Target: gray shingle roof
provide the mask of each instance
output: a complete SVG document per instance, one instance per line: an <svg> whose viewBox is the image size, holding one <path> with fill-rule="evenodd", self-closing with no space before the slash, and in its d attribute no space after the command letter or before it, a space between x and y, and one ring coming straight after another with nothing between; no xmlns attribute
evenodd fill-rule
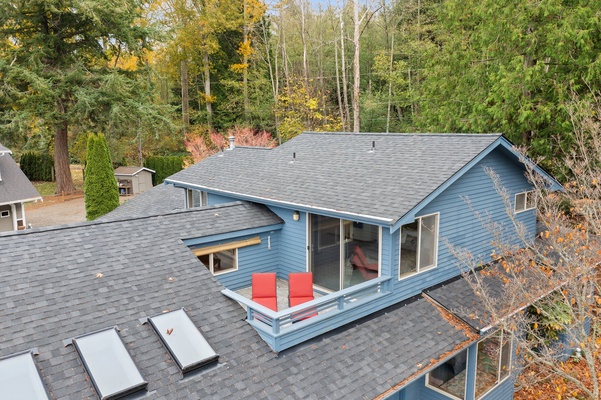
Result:
<svg viewBox="0 0 601 400"><path fill-rule="evenodd" d="M28 200L41 199L41 196L13 159L9 153L4 153L0 158L0 204L13 203Z"/></svg>
<svg viewBox="0 0 601 400"><path fill-rule="evenodd" d="M184 189L176 188L171 185L157 185L128 200L112 211L102 216L100 220L106 221L129 217L138 217L164 214L164 213L185 208L185 198Z"/></svg>
<svg viewBox="0 0 601 400"><path fill-rule="evenodd" d="M496 134L361 134L339 133L304 133L272 150L240 148L223 152L171 176L168 180L188 183L212 190L244 195L276 202L346 213L368 216L391 222L396 221L483 151L502 135ZM370 153L374 141L376 150ZM292 164L293 154L297 157Z"/></svg>
<svg viewBox="0 0 601 400"><path fill-rule="evenodd" d="M475 330L479 331L495 322L489 310L486 306L481 296L477 294L467 278L461 278L452 280L446 283L424 291L424 294L465 322ZM505 291L505 287L502 279L499 273L485 273L477 270L478 280L485 291L491 302L502 301ZM496 264L492 263L489 268L497 268Z"/></svg>
<svg viewBox="0 0 601 400"><path fill-rule="evenodd" d="M278 399L285 398L373 398L408 378L442 355L472 340L446 320L433 305L424 299L394 306L279 354L273 353L254 330L244 320L246 313L238 304L219 293L223 288L199 262L179 239L203 236L281 222L279 218L264 207L242 203L169 213L162 216L128 219L110 222L92 222L57 228L45 228L0 235L0 332L0 357L37 346L39 353L35 360L53 399L94 398L95 392L73 347L63 347L62 340L116 325L120 328L120 335L155 397L172 399L197 398L223 399L228 398ZM218 367L210 367L200 374L182 380L179 371L149 326L141 324L137 319L184 307L220 357Z"/></svg>

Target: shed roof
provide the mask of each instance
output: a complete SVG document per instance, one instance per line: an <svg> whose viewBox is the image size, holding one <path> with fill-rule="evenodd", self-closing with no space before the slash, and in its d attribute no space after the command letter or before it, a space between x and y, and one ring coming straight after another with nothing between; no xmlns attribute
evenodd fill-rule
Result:
<svg viewBox="0 0 601 400"><path fill-rule="evenodd" d="M238 148L220 153L169 177L165 182L233 195L240 198L262 202L294 205L300 208L319 210L366 217L390 223L394 223L501 138L501 134L454 134L304 133L274 149Z"/></svg>
<svg viewBox="0 0 601 400"><path fill-rule="evenodd" d="M115 169L114 174L117 175L125 175L132 176L136 175L142 171L147 171L151 173L155 173L155 171L148 168L143 167L131 166L119 166L119 167Z"/></svg>
<svg viewBox="0 0 601 400"><path fill-rule="evenodd" d="M42 198L38 192L10 155L10 150L0 154L0 205L20 202L33 201ZM9 150L4 147L0 146L0 151L3 149Z"/></svg>
<svg viewBox="0 0 601 400"><path fill-rule="evenodd" d="M120 335L151 391L156 391L156 398L243 398L265 399L286 397L297 398L372 398L426 370L434 360L472 341L467 335L444 318L434 306L424 299L398 304L276 355L244 319L246 314L240 306L220 293L223 288L182 242L183 238L212 235L282 221L265 207L242 203L233 203L220 206L175 212L161 216L127 219L109 222L92 222L56 228L44 228L0 235L0 291L1 357L37 346L40 355L35 357L52 398L86 398L96 396L74 348L63 346L62 340L116 325L121 329ZM191 319L220 356L218 367L205 369L201 374L182 380L180 373L150 327L140 323L138 319L185 307Z"/></svg>
<svg viewBox="0 0 601 400"><path fill-rule="evenodd" d="M0 143L0 154L4 154L9 153L7 154L12 154L12 151L7 148Z"/></svg>

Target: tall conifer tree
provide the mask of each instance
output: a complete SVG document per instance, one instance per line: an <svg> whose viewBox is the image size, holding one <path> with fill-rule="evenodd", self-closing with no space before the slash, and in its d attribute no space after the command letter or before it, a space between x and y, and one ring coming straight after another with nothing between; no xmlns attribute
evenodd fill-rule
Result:
<svg viewBox="0 0 601 400"><path fill-rule="evenodd" d="M87 148L84 189L84 195L87 220L93 220L115 209L119 204L119 193L117 183L115 178L110 155L106 140L103 134L89 134Z"/></svg>

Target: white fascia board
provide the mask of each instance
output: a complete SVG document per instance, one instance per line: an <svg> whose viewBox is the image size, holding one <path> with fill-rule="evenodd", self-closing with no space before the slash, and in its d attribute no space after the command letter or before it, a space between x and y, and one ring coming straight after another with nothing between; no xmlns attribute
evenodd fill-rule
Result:
<svg viewBox="0 0 601 400"><path fill-rule="evenodd" d="M0 203L0 207L2 205L7 205L21 203L36 202L39 200L43 201L43 198L41 197L37 197L33 198L27 199L22 199L6 202Z"/></svg>
<svg viewBox="0 0 601 400"><path fill-rule="evenodd" d="M307 212L327 216L344 219L387 227L392 223L392 219L380 217L325 208L312 206L304 204L280 201L275 200L258 196L253 196L231 191L222 190L180 181L165 179L164 183L173 185L177 187L199 190L222 195L231 196L237 199L242 200L289 209L297 210L300 212Z"/></svg>

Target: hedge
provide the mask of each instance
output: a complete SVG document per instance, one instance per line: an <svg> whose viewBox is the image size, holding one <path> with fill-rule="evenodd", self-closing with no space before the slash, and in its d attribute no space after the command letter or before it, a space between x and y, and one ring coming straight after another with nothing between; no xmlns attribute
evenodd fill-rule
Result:
<svg viewBox="0 0 601 400"><path fill-rule="evenodd" d="M164 179L177 172L183 169L183 156L155 156L153 157L148 157L144 162L144 167L148 168L155 171L155 174L153 176L153 185L157 185L163 183Z"/></svg>
<svg viewBox="0 0 601 400"><path fill-rule="evenodd" d="M20 158L20 167L21 169L30 181L54 181L54 164L53 159L49 154L34 152L24 152Z"/></svg>

